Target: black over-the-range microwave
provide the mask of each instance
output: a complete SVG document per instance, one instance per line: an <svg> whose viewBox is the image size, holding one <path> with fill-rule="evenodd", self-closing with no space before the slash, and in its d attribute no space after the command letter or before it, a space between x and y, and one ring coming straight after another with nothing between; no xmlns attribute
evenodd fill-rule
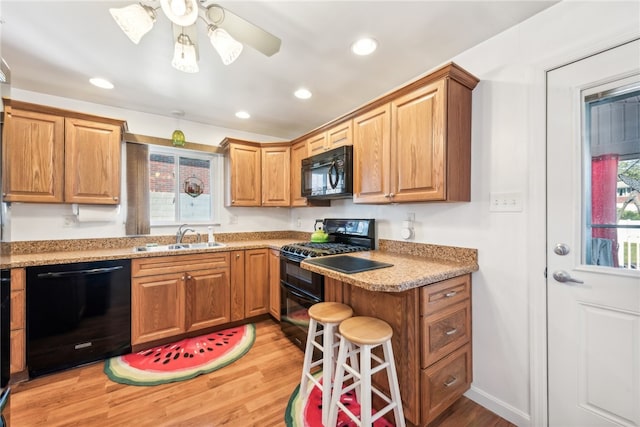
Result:
<svg viewBox="0 0 640 427"><path fill-rule="evenodd" d="M342 146L326 152L312 156L302 160L302 168L301 172L302 182L302 196L311 199L329 199L350 198L353 194L353 146Z"/></svg>

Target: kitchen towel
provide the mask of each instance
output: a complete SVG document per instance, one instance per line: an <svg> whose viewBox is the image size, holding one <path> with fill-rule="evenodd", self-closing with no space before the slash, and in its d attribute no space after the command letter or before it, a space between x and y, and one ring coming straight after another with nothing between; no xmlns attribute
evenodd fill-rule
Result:
<svg viewBox="0 0 640 427"><path fill-rule="evenodd" d="M120 210L120 205L109 205L105 206L99 205L87 205L73 204L72 207L73 212L76 216L78 222L114 222L117 220Z"/></svg>

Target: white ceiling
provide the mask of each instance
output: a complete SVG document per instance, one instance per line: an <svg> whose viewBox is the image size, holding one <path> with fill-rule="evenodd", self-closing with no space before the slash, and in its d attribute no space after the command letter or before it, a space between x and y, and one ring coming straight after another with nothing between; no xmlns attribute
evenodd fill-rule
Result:
<svg viewBox="0 0 640 427"><path fill-rule="evenodd" d="M123 7L136 1L58 1L2 0L0 4L1 32L1 54L11 68L11 87L171 117L174 110L183 110L187 120L284 138L294 138L356 108L449 60L453 57L556 3L542 0L450 1L218 1L226 8L282 39L281 51L270 58L249 47L230 66L224 66L207 39L205 26L199 23L200 73L190 74L175 70L170 64L173 53L171 23L159 9L155 26L136 46L124 35L109 13L109 7ZM350 53L350 44L361 35L373 36L379 43L379 49L370 57L357 57ZM115 89L108 91L91 86L87 80L97 75L115 83ZM315 94L307 101L295 99L291 93L301 85ZM248 120L236 119L234 112L245 109L253 117ZM158 0L141 3L158 7Z"/></svg>

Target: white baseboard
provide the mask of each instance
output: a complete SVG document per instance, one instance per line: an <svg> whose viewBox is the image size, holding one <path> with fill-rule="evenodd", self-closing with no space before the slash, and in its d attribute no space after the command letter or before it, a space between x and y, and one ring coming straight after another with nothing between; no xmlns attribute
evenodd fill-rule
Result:
<svg viewBox="0 0 640 427"><path fill-rule="evenodd" d="M477 388L472 385L471 387L464 395L478 404L497 414L497 415L520 427L531 427L531 420L530 415L520 410Z"/></svg>

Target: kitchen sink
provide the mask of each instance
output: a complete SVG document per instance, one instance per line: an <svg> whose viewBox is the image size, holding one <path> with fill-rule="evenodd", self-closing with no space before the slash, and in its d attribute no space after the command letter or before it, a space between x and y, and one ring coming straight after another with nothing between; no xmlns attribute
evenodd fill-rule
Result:
<svg viewBox="0 0 640 427"><path fill-rule="evenodd" d="M201 243L182 243L166 245L154 245L138 246L133 248L133 252L151 252L174 251L178 251L192 249L201 249L214 248L225 247L226 245L222 243L214 242L203 242Z"/></svg>

